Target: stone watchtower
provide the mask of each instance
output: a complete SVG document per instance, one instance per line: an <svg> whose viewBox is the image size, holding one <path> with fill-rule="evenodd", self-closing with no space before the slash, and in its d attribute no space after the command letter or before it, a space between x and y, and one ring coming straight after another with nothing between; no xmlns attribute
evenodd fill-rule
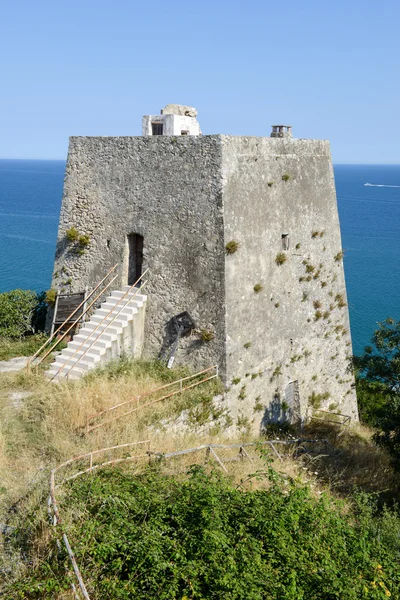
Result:
<svg viewBox="0 0 400 600"><path fill-rule="evenodd" d="M73 275L73 292L95 284L115 262L119 263L119 287L133 282L149 267L144 355L168 360L176 335L176 316L183 313L188 325L178 345L174 360L197 369L217 364L226 387L226 401L233 417L258 427L267 421L284 417L303 418L318 409L344 413L358 419L353 377L348 371L348 362L352 353L337 206L329 142L292 138L290 126L275 126L271 137L239 137L223 135L201 135L194 108L169 105L157 116L144 116L142 137L72 137L70 141L59 230L55 272L64 267ZM90 245L81 257L65 251L65 231L72 226L90 237Z"/></svg>

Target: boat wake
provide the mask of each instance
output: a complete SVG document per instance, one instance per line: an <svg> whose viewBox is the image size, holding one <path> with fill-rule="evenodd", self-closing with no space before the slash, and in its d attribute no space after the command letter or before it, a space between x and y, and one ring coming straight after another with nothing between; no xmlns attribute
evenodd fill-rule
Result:
<svg viewBox="0 0 400 600"><path fill-rule="evenodd" d="M400 188L400 185L393 185L379 184L365 183L364 186L375 187L381 187L396 188Z"/></svg>

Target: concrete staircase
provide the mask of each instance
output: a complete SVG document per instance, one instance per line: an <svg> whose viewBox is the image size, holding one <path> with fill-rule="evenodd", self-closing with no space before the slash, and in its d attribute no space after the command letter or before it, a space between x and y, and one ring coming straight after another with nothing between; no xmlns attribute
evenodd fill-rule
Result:
<svg viewBox="0 0 400 600"><path fill-rule="evenodd" d="M48 378L55 381L78 379L84 375L90 370L114 358L118 358L124 353L137 357L141 355L144 337L145 306L148 297L137 292L135 296L136 289L127 286L119 290L113 291L96 311L92 315L89 321L85 323L78 333L62 352L58 355L55 361L45 373Z"/></svg>

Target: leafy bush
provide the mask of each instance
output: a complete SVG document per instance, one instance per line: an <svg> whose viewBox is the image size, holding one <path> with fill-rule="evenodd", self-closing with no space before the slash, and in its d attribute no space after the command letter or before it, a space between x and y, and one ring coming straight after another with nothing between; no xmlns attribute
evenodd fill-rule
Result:
<svg viewBox="0 0 400 600"><path fill-rule="evenodd" d="M357 384L357 394L359 398L361 414L366 421L379 429L375 437L376 441L387 448L400 465L400 322L388 317L385 322L379 323L379 329L375 331L372 340L373 346L366 347L363 356L354 358L354 363L361 376Z"/></svg>
<svg viewBox="0 0 400 600"><path fill-rule="evenodd" d="M134 478L127 470L104 470L76 480L69 485L68 500L69 521L64 526L91 597L117 600L157 598L161 600L173 599L270 600L345 600L398 598L400 593L399 548L400 519L397 513L386 509L376 515L374 504L364 495L357 496L351 508L323 493L318 499L306 487L283 481L270 466L264 473L270 488L248 491L234 487L229 478L195 465L190 467L187 478L164 476L156 468ZM32 526L19 543L31 549L27 557L30 567L18 581L9 584L3 596L7 600L60 598L62 591L70 589L70 564L64 550L56 552L54 541L33 545ZM262 473L254 473L253 479L262 479ZM35 556L34 566L30 561Z"/></svg>
<svg viewBox="0 0 400 600"><path fill-rule="evenodd" d="M9 292L0 293L0 337L4 337L14 339L20 338L28 333L34 333L39 323L43 309L44 297L33 291L17 289Z"/></svg>

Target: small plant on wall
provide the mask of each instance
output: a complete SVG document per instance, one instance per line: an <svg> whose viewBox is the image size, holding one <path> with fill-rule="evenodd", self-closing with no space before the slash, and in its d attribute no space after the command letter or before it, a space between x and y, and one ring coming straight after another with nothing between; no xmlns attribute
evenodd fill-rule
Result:
<svg viewBox="0 0 400 600"><path fill-rule="evenodd" d="M76 254L80 255L84 254L85 250L90 243L90 236L86 234L82 234L78 231L76 227L72 227L68 229L67 228L65 236L69 243L74 244L73 250Z"/></svg>
<svg viewBox="0 0 400 600"><path fill-rule="evenodd" d="M334 256L334 260L337 262L339 262L343 259L344 255L344 251L342 250L341 250Z"/></svg>
<svg viewBox="0 0 400 600"><path fill-rule="evenodd" d="M50 306L54 306L55 304L56 299L57 295L57 290L52 288L52 289L47 290L45 294L45 299L46 303Z"/></svg>
<svg viewBox="0 0 400 600"><path fill-rule="evenodd" d="M72 228L67 229L65 234L66 238L69 242L75 242L78 240L79 236L79 231L74 227L70 227Z"/></svg>
<svg viewBox="0 0 400 600"><path fill-rule="evenodd" d="M209 342L215 339L215 333L211 330L206 329L202 329L200 332L200 335L201 341L205 342Z"/></svg>
<svg viewBox="0 0 400 600"><path fill-rule="evenodd" d="M286 254L282 253L278 253L275 258L275 261L278 266L280 266L284 264L287 260L287 258Z"/></svg>
<svg viewBox="0 0 400 600"><path fill-rule="evenodd" d="M240 244L239 242L235 240L232 240L228 242L225 247L226 254L230 255L236 253L240 246Z"/></svg>

